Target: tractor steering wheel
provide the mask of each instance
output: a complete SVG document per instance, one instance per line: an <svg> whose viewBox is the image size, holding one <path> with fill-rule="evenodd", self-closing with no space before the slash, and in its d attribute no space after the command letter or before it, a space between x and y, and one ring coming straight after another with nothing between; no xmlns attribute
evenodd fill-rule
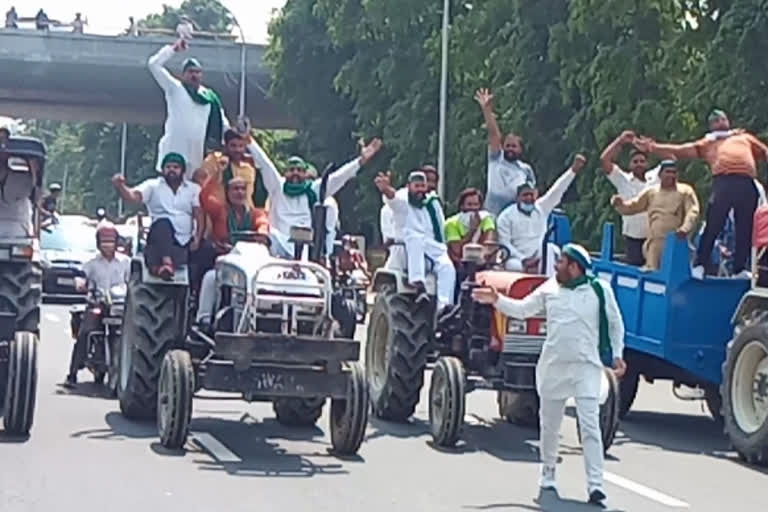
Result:
<svg viewBox="0 0 768 512"><path fill-rule="evenodd" d="M488 266L495 267L499 266L503 268L508 260L511 258L511 252L507 247L497 242L485 242L482 244L486 247L487 255L486 257Z"/></svg>

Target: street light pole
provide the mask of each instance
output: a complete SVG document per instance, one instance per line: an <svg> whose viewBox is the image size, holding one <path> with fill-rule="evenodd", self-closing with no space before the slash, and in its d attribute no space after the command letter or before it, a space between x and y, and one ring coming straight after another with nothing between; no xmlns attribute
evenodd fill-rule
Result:
<svg viewBox="0 0 768 512"><path fill-rule="evenodd" d="M125 178L126 168L126 157L127 135L127 123L123 122L121 129L121 137L120 160L120 174ZM123 202L122 197L119 196L118 201L118 218L122 218L123 212Z"/></svg>
<svg viewBox="0 0 768 512"><path fill-rule="evenodd" d="M448 62L449 13L450 7L450 0L444 0L443 10L442 33L442 54L440 88L439 123L438 175L439 177L439 193L440 197L444 197L445 185L445 150L446 128L447 100Z"/></svg>
<svg viewBox="0 0 768 512"><path fill-rule="evenodd" d="M240 75L239 108L239 118L242 119L245 117L246 85L246 44L243 31L239 23L232 15L239 30L241 38L241 52Z"/></svg>

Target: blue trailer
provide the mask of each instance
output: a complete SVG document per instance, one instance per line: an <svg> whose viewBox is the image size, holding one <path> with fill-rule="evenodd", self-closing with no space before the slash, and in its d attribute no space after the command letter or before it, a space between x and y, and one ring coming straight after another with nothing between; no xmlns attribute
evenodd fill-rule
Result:
<svg viewBox="0 0 768 512"><path fill-rule="evenodd" d="M682 385L700 389L711 413L717 419L722 419L726 433L741 456L750 462L768 464L768 288L755 287L756 280L720 278L695 279L691 275L691 253L687 240L680 240L672 233L667 238L660 270L650 272L614 260L614 226L608 223L604 226L601 253L592 261L595 274L612 285L625 323L625 358L629 370L621 383L622 417L630 410L641 377L650 382L657 380L672 380L676 390ZM753 264L753 274L757 277L757 266Z"/></svg>

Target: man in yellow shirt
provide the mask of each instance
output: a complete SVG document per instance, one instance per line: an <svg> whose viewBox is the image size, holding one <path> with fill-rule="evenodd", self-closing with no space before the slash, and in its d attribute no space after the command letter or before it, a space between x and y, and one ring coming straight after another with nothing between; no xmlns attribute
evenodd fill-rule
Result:
<svg viewBox="0 0 768 512"><path fill-rule="evenodd" d="M444 232L450 258L456 266L461 262L463 247L468 243L482 243L488 241L493 241L497 239L495 222L493 217L488 211L482 210L483 194L478 189L468 188L460 193L458 201L459 213L449 218L445 223Z"/></svg>
<svg viewBox="0 0 768 512"><path fill-rule="evenodd" d="M676 232L679 238L685 239L695 227L699 213L699 205L697 197L691 186L677 181L677 169L675 160L663 160L660 165L660 183L646 190L631 200L625 200L617 195L612 197L612 203L621 215L631 215L647 211L649 224L649 233L643 248L646 261L645 270L657 270L660 266L660 262L666 236L671 232Z"/></svg>

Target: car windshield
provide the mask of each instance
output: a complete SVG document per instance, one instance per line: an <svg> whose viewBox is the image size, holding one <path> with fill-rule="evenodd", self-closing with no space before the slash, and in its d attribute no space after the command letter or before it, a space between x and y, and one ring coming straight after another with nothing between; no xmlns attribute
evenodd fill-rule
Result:
<svg viewBox="0 0 768 512"><path fill-rule="evenodd" d="M41 230L41 239L40 246L42 250L67 251L97 251L95 235L96 228L86 225L61 225L56 225L49 227L50 231Z"/></svg>

